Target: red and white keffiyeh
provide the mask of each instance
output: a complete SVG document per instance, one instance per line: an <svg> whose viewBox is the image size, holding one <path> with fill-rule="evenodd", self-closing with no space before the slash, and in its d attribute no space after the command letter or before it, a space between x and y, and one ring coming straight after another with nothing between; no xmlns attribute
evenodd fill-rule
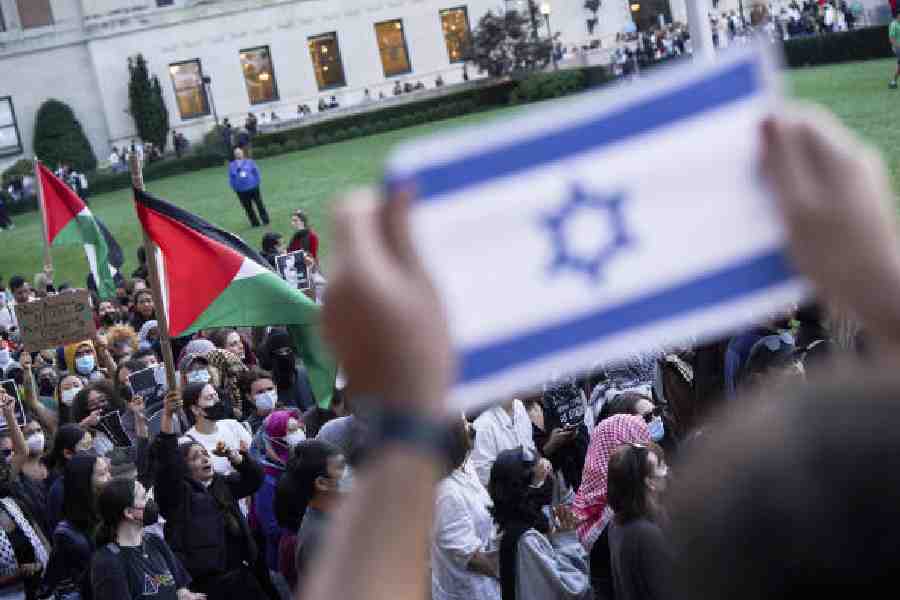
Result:
<svg viewBox="0 0 900 600"><path fill-rule="evenodd" d="M643 419L639 416L619 414L605 419L593 430L585 461L581 486L575 496L572 508L574 514L580 521L576 529L578 537L588 553L612 517L612 509L607 509L608 495L608 464L611 454L622 445L631 443L646 444L650 442L649 430Z"/></svg>

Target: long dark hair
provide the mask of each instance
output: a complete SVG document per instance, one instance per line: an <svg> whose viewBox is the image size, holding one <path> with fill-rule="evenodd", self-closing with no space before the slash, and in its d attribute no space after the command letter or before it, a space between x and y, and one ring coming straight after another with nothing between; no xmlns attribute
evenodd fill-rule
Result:
<svg viewBox="0 0 900 600"><path fill-rule="evenodd" d="M102 522L97 535L98 546L115 541L117 528L124 517L123 513L125 509L133 507L135 499L135 488L136 480L128 477L117 477L110 480L104 487L97 500L97 511Z"/></svg>
<svg viewBox="0 0 900 600"><path fill-rule="evenodd" d="M525 529L533 528L543 533L549 532L549 523L539 504L530 493L533 474L533 462L526 459L521 448L501 452L492 466L488 488L493 504L491 511L498 528L502 532L512 526L520 526Z"/></svg>
<svg viewBox="0 0 900 600"><path fill-rule="evenodd" d="M182 391L183 408L191 425L195 425L195 418L191 409L194 405L198 403L201 394L204 388L212 383L203 383L199 382L197 383L190 383L185 386Z"/></svg>
<svg viewBox="0 0 900 600"><path fill-rule="evenodd" d="M319 440L305 440L297 445L293 450L284 474L277 484L274 508L276 519L281 527L297 530L309 503L315 495L315 482L318 477L327 477L328 459L341 454L341 450L333 444Z"/></svg>
<svg viewBox="0 0 900 600"><path fill-rule="evenodd" d="M79 423L91 413L88 407L88 400L90 393L95 391L101 393L107 397L107 411L124 409L124 405L121 400L114 384L107 380L102 380L87 384L75 397L72 407L72 420Z"/></svg>
<svg viewBox="0 0 900 600"><path fill-rule="evenodd" d="M63 517L74 527L92 536L99 519L96 510L96 499L93 492L92 482L94 469L98 460L97 456L91 453L78 453L69 460L64 469Z"/></svg>
<svg viewBox="0 0 900 600"><path fill-rule="evenodd" d="M59 427L54 437L52 449L47 459L47 468L51 471L55 469L61 469L66 461L64 453L64 449L74 452L77 445L84 437L86 432L79 424L68 423Z"/></svg>
<svg viewBox="0 0 900 600"><path fill-rule="evenodd" d="M617 522L624 524L639 518L653 518L652 504L650 498L650 491L646 482L648 477L652 476L648 447L629 445L622 446L614 451L609 460L608 467L608 499L609 505L615 512Z"/></svg>

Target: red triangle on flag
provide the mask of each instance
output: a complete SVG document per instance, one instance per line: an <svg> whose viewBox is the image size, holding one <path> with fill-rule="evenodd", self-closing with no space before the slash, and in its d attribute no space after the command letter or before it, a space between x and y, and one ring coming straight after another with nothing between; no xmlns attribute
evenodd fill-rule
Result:
<svg viewBox="0 0 900 600"><path fill-rule="evenodd" d="M145 232L159 248L165 259L165 288L167 292L168 324L170 335L176 337L191 326L210 305L231 283L246 258L225 244L204 235L176 219L156 211L139 202L135 206Z"/></svg>
<svg viewBox="0 0 900 600"><path fill-rule="evenodd" d="M43 207L45 214L48 244L52 245L55 238L78 214L87 207L78 195L43 164L38 162L38 170L39 184L43 197Z"/></svg>

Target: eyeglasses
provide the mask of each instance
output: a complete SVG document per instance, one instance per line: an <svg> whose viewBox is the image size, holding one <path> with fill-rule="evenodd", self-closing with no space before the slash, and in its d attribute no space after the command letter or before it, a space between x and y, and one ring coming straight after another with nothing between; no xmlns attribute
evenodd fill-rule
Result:
<svg viewBox="0 0 900 600"><path fill-rule="evenodd" d="M650 424L655 417L661 416L663 411L661 406L655 406L652 410L640 415L647 424Z"/></svg>

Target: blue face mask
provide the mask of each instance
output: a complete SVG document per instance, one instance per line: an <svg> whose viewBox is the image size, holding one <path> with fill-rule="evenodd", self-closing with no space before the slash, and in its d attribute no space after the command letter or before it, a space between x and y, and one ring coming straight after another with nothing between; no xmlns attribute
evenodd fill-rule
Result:
<svg viewBox="0 0 900 600"><path fill-rule="evenodd" d="M665 433L664 424L660 416L655 416L651 421L648 426L649 431L650 435L652 441L657 442L663 439Z"/></svg>
<svg viewBox="0 0 900 600"><path fill-rule="evenodd" d="M95 369L95 357L91 354L75 358L75 367L77 372L83 375L88 375Z"/></svg>

